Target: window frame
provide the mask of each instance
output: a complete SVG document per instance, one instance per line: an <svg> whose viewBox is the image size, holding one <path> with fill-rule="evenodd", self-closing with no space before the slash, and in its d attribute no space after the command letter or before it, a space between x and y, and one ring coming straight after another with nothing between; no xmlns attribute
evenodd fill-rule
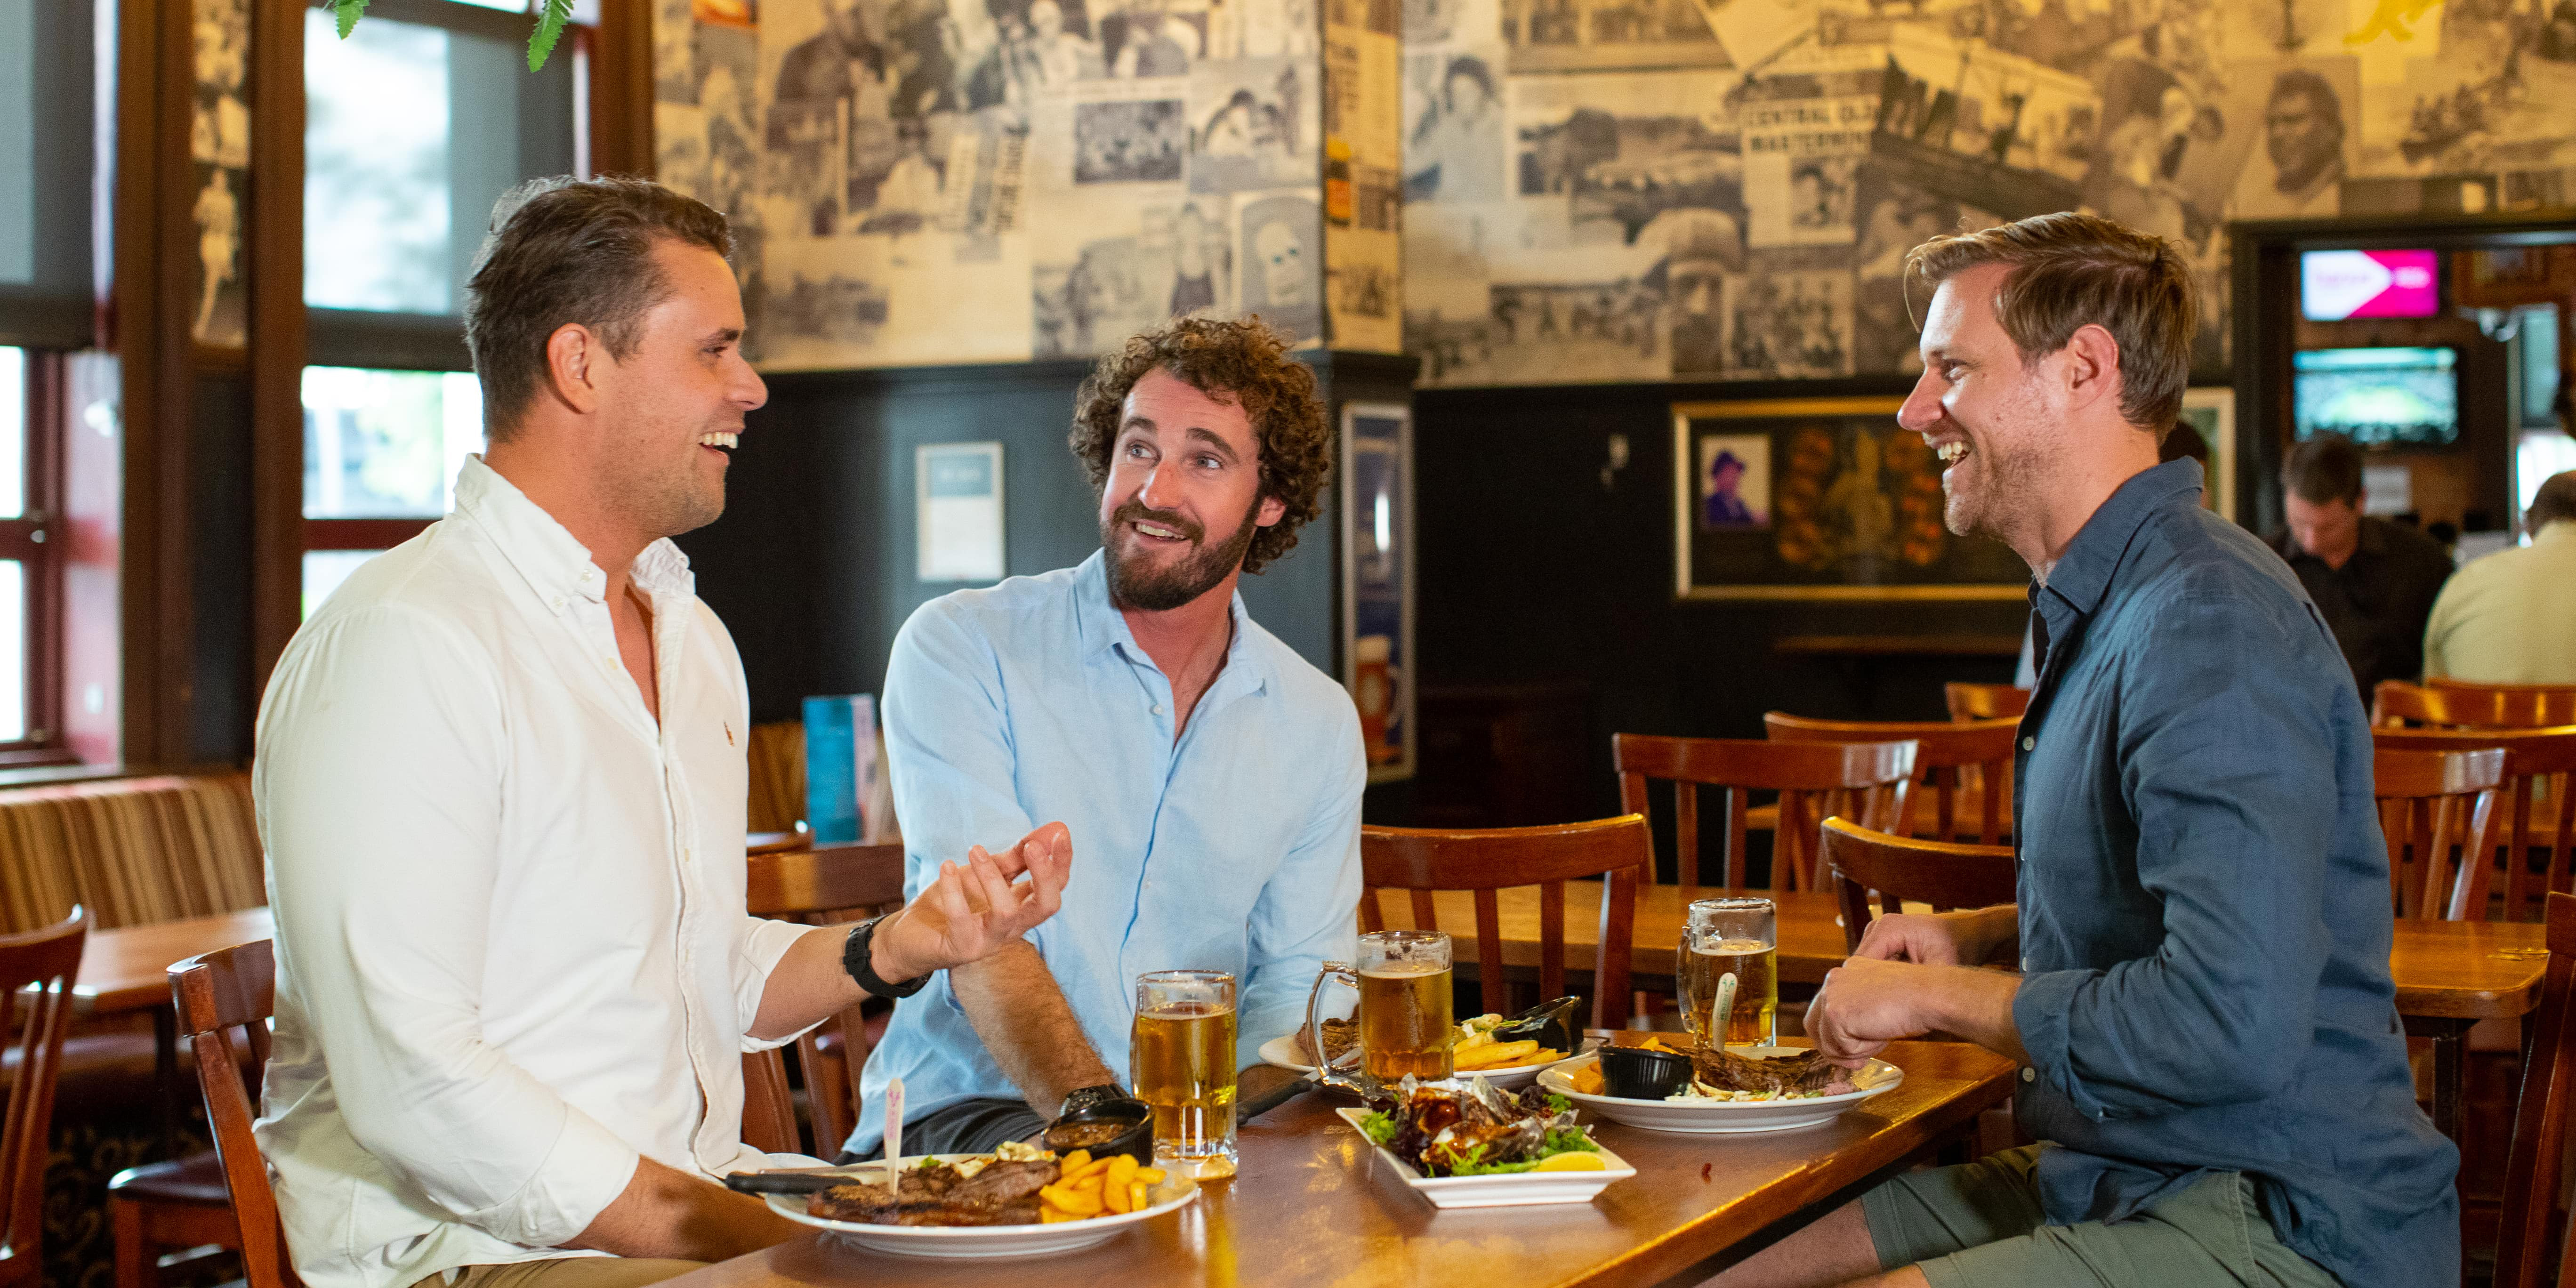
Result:
<svg viewBox="0 0 2576 1288"><path fill-rule="evenodd" d="M26 737L0 743L0 769L76 763L63 727L64 538L59 521L64 499L63 467L67 376L61 351L25 347L25 501L20 518L0 519L0 558L22 561L27 595Z"/></svg>

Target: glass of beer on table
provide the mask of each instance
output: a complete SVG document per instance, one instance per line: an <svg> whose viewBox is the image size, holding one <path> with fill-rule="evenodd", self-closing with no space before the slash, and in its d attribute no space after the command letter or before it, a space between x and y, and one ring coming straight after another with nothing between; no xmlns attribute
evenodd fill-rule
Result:
<svg viewBox="0 0 2576 1288"><path fill-rule="evenodd" d="M1360 992L1357 1015L1362 1066L1368 1076L1390 1085L1408 1074L1425 1081L1453 1076L1454 1025L1452 999L1452 943L1448 933L1434 931L1384 931L1361 934L1357 968L1327 962L1310 993L1308 1016L1310 1043L1320 1055L1324 1048L1316 1006L1326 983L1337 979Z"/></svg>
<svg viewBox="0 0 2576 1288"><path fill-rule="evenodd" d="M1236 1157L1235 1107L1237 1091L1237 982L1232 974L1207 970L1170 970L1141 974L1137 979L1137 1004L1131 1035L1131 1074L1136 1095L1152 1108L1156 1160L1179 1163L1201 1177L1232 1176Z"/></svg>
<svg viewBox="0 0 2576 1288"><path fill-rule="evenodd" d="M1725 1046L1770 1045L1775 1041L1778 995L1775 905L1767 898L1743 897L1700 900L1691 903L1679 948L1678 991L1691 1033L1700 1045L1715 1043ZM1731 972L1737 980L1730 1012L1723 1017L1710 1014L1723 978Z"/></svg>

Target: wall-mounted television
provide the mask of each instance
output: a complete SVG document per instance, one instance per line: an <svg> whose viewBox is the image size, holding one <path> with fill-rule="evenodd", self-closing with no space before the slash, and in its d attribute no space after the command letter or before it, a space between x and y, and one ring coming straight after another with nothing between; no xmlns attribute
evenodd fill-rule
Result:
<svg viewBox="0 0 2576 1288"><path fill-rule="evenodd" d="M2313 321L2382 318L2428 318L2440 315L2439 254L2429 249L2394 250L2336 250L2304 252L2301 257L2301 305L2304 316Z"/></svg>
<svg viewBox="0 0 2576 1288"><path fill-rule="evenodd" d="M2363 447L2434 446L2454 444L2459 434L2457 351L2441 347L2385 347L2305 350L2293 354L2295 431L2300 440L2325 432L2341 433Z"/></svg>

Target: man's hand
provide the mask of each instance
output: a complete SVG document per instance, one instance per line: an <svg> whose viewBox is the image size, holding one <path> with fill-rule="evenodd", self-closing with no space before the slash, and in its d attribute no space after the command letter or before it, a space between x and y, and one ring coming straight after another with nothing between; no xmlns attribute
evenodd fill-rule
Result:
<svg viewBox="0 0 2576 1288"><path fill-rule="evenodd" d="M938 879L892 918L880 924L872 940L872 965L879 977L894 983L983 959L1014 942L1058 911L1071 860L1069 829L1060 821L1039 826L1001 856L992 855L980 846L971 847L965 864L943 861Z"/></svg>
<svg viewBox="0 0 2576 1288"><path fill-rule="evenodd" d="M1892 913L1874 918L1868 925L1853 956L1860 958L1940 966L1972 966L1985 964L2018 933L2017 909L2008 906L1964 912L1929 914Z"/></svg>
<svg viewBox="0 0 2576 1288"><path fill-rule="evenodd" d="M2027 1061L2011 1011L2021 981L2018 975L1976 968L1920 964L1854 956L1826 976L1808 1010L1804 1028L1819 1052L1834 1063L1856 1068L1890 1043L1940 1029L2022 1062Z"/></svg>

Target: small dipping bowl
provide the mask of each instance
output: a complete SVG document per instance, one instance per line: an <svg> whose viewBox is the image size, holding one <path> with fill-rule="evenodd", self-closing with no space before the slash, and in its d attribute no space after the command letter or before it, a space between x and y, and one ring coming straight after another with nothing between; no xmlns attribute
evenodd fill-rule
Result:
<svg viewBox="0 0 2576 1288"><path fill-rule="evenodd" d="M1060 1118L1043 1133L1043 1147L1061 1156L1077 1149L1087 1150L1094 1159L1124 1153L1137 1159L1140 1165L1153 1165L1152 1112L1141 1100L1103 1101Z"/></svg>
<svg viewBox="0 0 2576 1288"><path fill-rule="evenodd" d="M1692 1061L1685 1055L1638 1047L1604 1046L1598 1052L1607 1094L1616 1098L1662 1100L1687 1088L1692 1078Z"/></svg>

